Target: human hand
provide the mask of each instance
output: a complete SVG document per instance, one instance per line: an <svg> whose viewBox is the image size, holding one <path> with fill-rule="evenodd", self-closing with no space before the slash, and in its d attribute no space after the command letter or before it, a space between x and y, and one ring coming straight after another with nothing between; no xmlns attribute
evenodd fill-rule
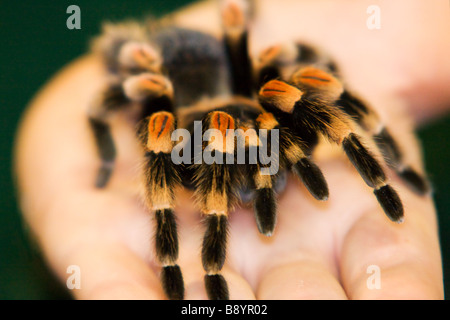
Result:
<svg viewBox="0 0 450 320"><path fill-rule="evenodd" d="M138 166L142 156L131 123L125 114L113 119L113 134L117 144L118 156L113 176L107 188L100 190L94 187L98 159L86 118L87 108L93 96L102 85L105 76L98 60L90 56L77 61L62 72L34 100L23 121L17 142L16 172L24 216L51 266L62 280L66 279L68 265L78 265L81 271L82 287L72 293L79 299L113 299L117 298L148 299L164 299L158 278L159 266L155 263L151 240L154 220L141 202ZM301 299L442 298L442 274L435 211L430 196L419 197L405 188L392 172L388 171L405 205L405 222L400 225L391 223L384 215L372 193L340 151L325 146L317 153L317 164L322 168L329 185L330 197L327 202L317 202L295 178L291 178L285 191L280 197L277 227L272 237L267 238L259 234L251 210L239 209L230 216L231 231L228 248L228 258L222 273L229 283L231 299ZM444 61L449 46L437 36L433 43L427 43L428 35L442 32L435 16L430 20L429 12L438 12L438 5L403 4L405 10L416 10L424 16L424 25L411 25L406 32L414 35L398 44L392 35L402 33L390 19L399 9L386 2L380 4L383 20L381 31L371 31L366 28L365 6L344 1L336 5L330 1L286 2L285 6L272 2L264 1L254 27L253 52L286 39L304 39L324 47L338 62L345 78L354 89L372 103L402 144L410 164L421 169L419 152L413 136L408 114L413 114L417 120L436 113L450 91L441 88L449 85L450 65ZM201 218L187 191L179 194L176 211L180 235L180 263L186 286L186 299L205 299L200 253L202 235ZM180 24L196 25L218 31L215 8L207 4L189 10L174 17ZM367 287L367 268L373 264L381 268L381 289L371 290ZM319 19L323 28L309 28Z"/></svg>

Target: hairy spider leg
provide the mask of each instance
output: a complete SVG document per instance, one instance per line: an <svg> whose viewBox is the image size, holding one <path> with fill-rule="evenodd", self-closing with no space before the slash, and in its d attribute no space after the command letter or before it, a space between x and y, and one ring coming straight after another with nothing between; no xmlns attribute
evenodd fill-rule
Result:
<svg viewBox="0 0 450 320"><path fill-rule="evenodd" d="M171 159L171 152L175 143L171 140L171 136L176 127L176 122L173 114L165 111L161 111L153 114L143 120L140 124L140 132L139 136L145 151L145 160L144 165L146 194L145 192L146 203L149 208L154 211L156 223L155 244L156 256L162 266L161 281L165 292L169 299L176 300L180 300L184 298L184 284L182 274L177 262L179 250L177 227L174 211L174 205L175 199L174 190L181 186L181 181L177 167Z"/></svg>
<svg viewBox="0 0 450 320"><path fill-rule="evenodd" d="M114 81L100 94L91 106L88 119L90 127L93 133L95 143L101 163L100 167L97 173L95 185L98 188L102 188L106 186L111 176L113 169L116 156L116 150L108 121L108 116L114 111L124 107L129 103L129 99L124 94L121 84L116 81Z"/></svg>
<svg viewBox="0 0 450 320"><path fill-rule="evenodd" d="M279 161L281 166L292 170L300 179L314 198L321 200L327 200L328 196L328 187L325 179L321 171L316 164L313 163L304 152L305 147L301 140L297 137L286 127L282 127L271 112L262 112L256 120L257 128L268 130L268 135L272 134L274 130L279 130L278 136L279 154ZM274 188L274 183L275 175L265 175L261 174L261 167L265 167L261 164L252 172L256 193L254 200L254 210L259 231L263 234L267 235L271 235L274 231L276 220L276 202ZM271 143L270 135L267 139L259 139L264 143ZM265 150L271 149L268 145Z"/></svg>
<svg viewBox="0 0 450 320"><path fill-rule="evenodd" d="M144 89L143 79L137 77L142 74L152 75L160 72L161 59L154 48L144 41L144 31L135 24L124 24L122 25L104 25L104 34L95 41L94 50L102 59L112 78L105 89L97 96L90 107L89 114L89 123L95 139L95 143L101 160L101 166L98 172L95 184L97 188L104 188L110 179L113 169L116 156L116 150L108 121L108 116L115 111L125 108L132 102L138 102L142 104L143 116L145 116L145 110L152 109L152 113L159 110L170 110L170 103L167 98L167 93L160 94L161 89L155 84L149 89Z"/></svg>
<svg viewBox="0 0 450 320"><path fill-rule="evenodd" d="M228 229L228 215L236 203L239 188L242 183L242 176L237 165L228 163L226 157L235 157L235 138L227 130L236 128L235 119L227 113L222 111L212 111L205 116L204 138L208 129L212 129L221 134L203 143L203 150L215 155L218 160L210 164L204 163L194 165L195 196L201 210L205 217L206 230L202 245L202 261L205 272L205 287L210 300L229 300L228 286L224 278L220 273L225 261Z"/></svg>
<svg viewBox="0 0 450 320"><path fill-rule="evenodd" d="M342 146L348 157L368 186L374 189L374 194L386 214L391 220L398 222L403 221L403 206L398 195L392 187L386 183L386 176L381 166L370 151L360 142L361 138L355 134L352 125L351 118L336 107L332 103L341 93L343 89L339 81L331 75L312 67L307 67L298 71L294 76L295 86L281 80L272 80L268 82L261 88L259 96L260 102L267 110L276 112L279 120L287 126L293 129L298 136L302 139L302 130L306 129L315 132L319 132L329 140ZM322 90L314 90L317 85ZM323 94L325 89L328 94Z"/></svg>
<svg viewBox="0 0 450 320"><path fill-rule="evenodd" d="M391 134L388 128L382 122L377 113L359 98L345 89L336 104L348 114L353 117L358 124L365 130L371 133L373 138L382 154L386 162L408 186L412 190L421 195L426 194L429 190L429 185L425 177L424 177L404 161L404 155L397 142Z"/></svg>
<svg viewBox="0 0 450 320"><path fill-rule="evenodd" d="M252 76L252 68L248 45L248 4L246 1L232 0L225 0L221 10L224 33L224 40L225 50L227 54L230 65L231 73L231 82L233 94L251 97L253 93Z"/></svg>

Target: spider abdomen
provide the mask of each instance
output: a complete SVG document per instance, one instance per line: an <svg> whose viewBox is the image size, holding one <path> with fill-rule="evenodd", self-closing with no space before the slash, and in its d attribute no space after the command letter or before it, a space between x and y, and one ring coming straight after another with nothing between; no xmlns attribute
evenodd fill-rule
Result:
<svg viewBox="0 0 450 320"><path fill-rule="evenodd" d="M187 106L196 102L204 96L214 97L227 92L228 88L228 68L224 47L222 42L210 35L201 32L173 27L161 30L154 38L155 43L159 46L163 60L163 67L171 80L174 88L175 105L179 106Z"/></svg>

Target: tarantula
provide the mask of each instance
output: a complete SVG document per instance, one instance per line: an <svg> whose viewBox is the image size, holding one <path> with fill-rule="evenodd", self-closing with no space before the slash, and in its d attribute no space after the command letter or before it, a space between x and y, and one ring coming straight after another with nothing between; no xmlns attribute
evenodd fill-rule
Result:
<svg viewBox="0 0 450 320"><path fill-rule="evenodd" d="M95 43L94 50L102 56L111 79L90 108L89 120L102 163L97 177L96 186L101 189L106 186L113 170L116 153L108 122L108 115L114 111L136 105L142 110L137 132L144 152L145 198L148 210L154 212L156 223L155 245L157 258L162 266L161 279L166 295L171 299L184 299L183 277L177 262L179 248L176 220L174 212L175 189L182 186L193 189L196 201L205 218L206 229L202 247L202 262L206 274L204 280L209 299L229 299L227 282L220 273L225 261L228 223L228 214L241 199L251 196L258 228L262 234L271 235L276 225L276 193L282 189L286 171L292 172L299 177L312 195L319 200L327 200L329 192L326 181L320 169L312 160L312 153L320 137L340 145L367 185L373 188L376 198L386 214L392 221L401 222L404 214L401 201L395 190L388 184L384 170L356 131L361 128L370 134L388 164L416 193L423 194L429 189L426 180L405 163L399 147L374 110L344 86L335 63L312 46L299 43L272 46L255 59L250 58L248 47L248 15L243 2L225 1L222 11L224 32L221 39L196 31L170 26L149 27L137 24L109 25ZM183 139L183 155L193 160L187 163L175 162L172 156L175 146L172 136L176 128L183 128L195 134L195 121L201 121L203 140ZM269 169L267 158L255 156L254 150L270 149L275 143L280 151L270 155L281 170L268 173L262 169ZM233 163L218 161L209 164L194 160L207 150L218 160L231 159ZM235 144L240 136L230 134L231 129L240 129L245 143ZM223 137L207 138L208 129L216 129ZM244 152L245 163L236 163L240 150Z"/></svg>

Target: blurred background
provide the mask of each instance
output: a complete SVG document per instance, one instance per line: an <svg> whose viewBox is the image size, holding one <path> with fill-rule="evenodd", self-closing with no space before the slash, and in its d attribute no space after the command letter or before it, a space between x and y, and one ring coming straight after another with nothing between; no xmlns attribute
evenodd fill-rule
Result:
<svg viewBox="0 0 450 320"><path fill-rule="evenodd" d="M85 0L69 1L40 0L38 1L3 1L0 5L0 37L2 41L0 52L0 107L1 113L0 160L0 299L71 299L65 288L58 282L46 266L37 248L31 245L23 226L15 195L12 173L12 152L15 132L21 115L30 100L38 90L56 72L71 61L86 52L88 45L88 40L99 32L101 23L105 19L114 21L129 17L144 17L147 9L153 16L160 16L193 2L186 0L155 0L147 1L129 0L125 1L115 0ZM450 190L450 131L450 114L418 129L418 135L424 148L426 168L434 186L434 197L439 216L441 247L443 253L444 273L445 280L450 279L450 198L448 194ZM81 30L69 30L66 26L66 19L70 16L66 12L67 7L74 4L81 8ZM450 295L450 281L445 281L446 297Z"/></svg>

